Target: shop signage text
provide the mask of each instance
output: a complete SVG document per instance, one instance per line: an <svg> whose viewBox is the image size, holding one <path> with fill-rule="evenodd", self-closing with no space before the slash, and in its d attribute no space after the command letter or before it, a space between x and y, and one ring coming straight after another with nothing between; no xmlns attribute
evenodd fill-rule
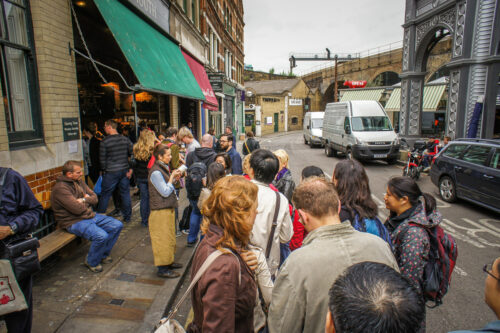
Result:
<svg viewBox="0 0 500 333"><path fill-rule="evenodd" d="M302 104L302 99L289 99L289 105L292 106L301 106Z"/></svg>
<svg viewBox="0 0 500 333"><path fill-rule="evenodd" d="M219 73L207 73L210 83L214 92L223 92L223 74Z"/></svg>
<svg viewBox="0 0 500 333"><path fill-rule="evenodd" d="M77 140L80 138L79 133L79 121L77 117L74 117L70 118L62 118L63 137L64 141L68 141Z"/></svg>
<svg viewBox="0 0 500 333"><path fill-rule="evenodd" d="M164 1L160 0L127 0L127 2L134 6L137 9L165 31L165 32L169 33L169 7Z"/></svg>

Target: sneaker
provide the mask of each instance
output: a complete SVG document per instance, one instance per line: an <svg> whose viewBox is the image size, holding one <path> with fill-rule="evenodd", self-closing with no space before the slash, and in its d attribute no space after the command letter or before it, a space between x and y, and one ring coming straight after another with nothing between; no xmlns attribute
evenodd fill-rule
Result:
<svg viewBox="0 0 500 333"><path fill-rule="evenodd" d="M196 244L196 242L191 242L193 243L187 242L187 245L185 246L190 247L194 247Z"/></svg>
<svg viewBox="0 0 500 333"><path fill-rule="evenodd" d="M423 169L423 172L429 172L431 168L432 167L427 167Z"/></svg>
<svg viewBox="0 0 500 333"><path fill-rule="evenodd" d="M106 215L113 217L117 217L121 216L121 210L117 208L115 209Z"/></svg>
<svg viewBox="0 0 500 333"><path fill-rule="evenodd" d="M181 275L179 273L169 269L168 270L160 271L157 272L157 276L164 278L177 278Z"/></svg>
<svg viewBox="0 0 500 333"><path fill-rule="evenodd" d="M189 235L189 229L185 230L181 230L182 233L186 235Z"/></svg>
<svg viewBox="0 0 500 333"><path fill-rule="evenodd" d="M183 235L184 234L178 231L177 233L176 231L176 237L179 237Z"/></svg>
<svg viewBox="0 0 500 333"><path fill-rule="evenodd" d="M101 260L102 265L103 264L108 264L113 262L113 259L109 256L106 257Z"/></svg>
<svg viewBox="0 0 500 333"><path fill-rule="evenodd" d="M87 259L86 258L84 263L88 268L89 270L95 273L99 273L103 271L103 269L102 265L98 264L97 266L90 266L90 265L87 261Z"/></svg>

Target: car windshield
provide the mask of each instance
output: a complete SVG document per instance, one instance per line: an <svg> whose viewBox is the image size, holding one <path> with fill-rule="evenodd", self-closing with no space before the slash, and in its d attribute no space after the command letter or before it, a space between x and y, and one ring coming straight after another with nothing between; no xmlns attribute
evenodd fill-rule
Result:
<svg viewBox="0 0 500 333"><path fill-rule="evenodd" d="M376 116L372 117L352 117L351 121L352 123L352 130L355 131L392 131L392 127L388 117L384 116Z"/></svg>
<svg viewBox="0 0 500 333"><path fill-rule="evenodd" d="M314 128L322 128L323 126L323 119L312 119L311 122L311 127Z"/></svg>

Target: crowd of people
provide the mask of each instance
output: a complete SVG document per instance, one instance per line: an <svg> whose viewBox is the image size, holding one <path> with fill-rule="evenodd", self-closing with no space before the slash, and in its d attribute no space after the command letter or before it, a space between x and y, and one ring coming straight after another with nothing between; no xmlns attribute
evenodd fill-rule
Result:
<svg viewBox="0 0 500 333"><path fill-rule="evenodd" d="M388 181L384 200L390 215L384 223L378 219L378 208L372 198L368 177L362 164L355 160L344 160L337 163L331 180L317 165L303 168L298 185L293 179L287 152L283 148L273 152L262 148L250 131L242 147L243 161L229 127L217 138L211 130L198 141L190 128L168 128L159 134L142 125L137 141L125 132L119 133L119 124L112 119L104 123L104 136L93 123L83 129L87 155L84 167L77 161L66 161L52 191L52 208L59 227L92 242L84 264L93 272L103 272L103 265L112 262L111 252L118 239L124 223L130 223L132 214L130 191L131 184L138 187L141 224L149 228L156 274L163 278L177 278L183 265L175 261L176 237L180 235L178 202L181 190L185 189L191 211L186 247L196 247L190 277L202 274L190 294L194 316L186 330L194 332L425 332L426 270L433 246L428 231L440 224L441 218L432 195L422 192L415 181L407 177L394 177ZM12 169L4 187L0 210L0 239L31 231L42 210L23 178ZM488 326L486 331L498 332L500 326L500 257L494 263L486 266L486 302L499 319ZM23 320L31 328L31 306L22 314L6 315L7 327L14 332ZM19 282L27 300L31 302L31 279ZM216 250L223 252L209 265L203 265ZM116 210L106 215L108 203L112 197ZM97 195L91 187L100 182L101 189Z"/></svg>

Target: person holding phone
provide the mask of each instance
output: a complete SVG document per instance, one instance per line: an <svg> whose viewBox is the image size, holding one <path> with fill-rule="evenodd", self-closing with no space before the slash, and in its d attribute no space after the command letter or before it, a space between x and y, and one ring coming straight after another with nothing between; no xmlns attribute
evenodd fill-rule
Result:
<svg viewBox="0 0 500 333"><path fill-rule="evenodd" d="M169 164L171 157L171 151L169 147L160 143L154 149L153 154L156 160L154 164L149 170L148 185L151 212L149 219L149 229L153 252L154 259L154 263L158 268L157 276L168 278L176 278L181 275L173 270L182 268L182 264L176 263L174 261L176 243L175 228L175 208L178 207L178 198L173 184L180 178L182 172L179 170L170 171Z"/></svg>

